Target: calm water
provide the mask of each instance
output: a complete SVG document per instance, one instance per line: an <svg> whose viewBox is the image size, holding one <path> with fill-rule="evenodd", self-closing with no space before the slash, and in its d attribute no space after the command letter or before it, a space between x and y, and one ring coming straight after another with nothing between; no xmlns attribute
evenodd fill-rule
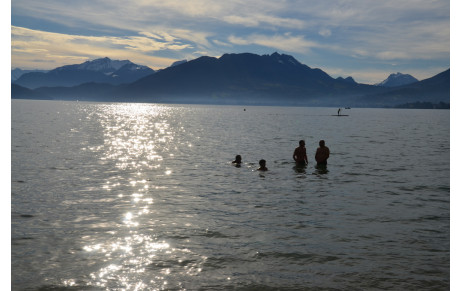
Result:
<svg viewBox="0 0 460 291"><path fill-rule="evenodd" d="M161 105L12 100L12 207L12 290L58 289L63 290L356 290L447 290L449 286L450 173L449 110L429 110L351 109L342 111L349 117L334 117L337 108L315 108L162 105ZM314 153L320 139L324 139L331 152L327 171L314 169ZM291 155L301 139L305 139L310 163L306 169L296 169ZM240 169L230 165L236 154L242 154L244 164ZM268 172L258 172L258 159L267 159Z"/></svg>

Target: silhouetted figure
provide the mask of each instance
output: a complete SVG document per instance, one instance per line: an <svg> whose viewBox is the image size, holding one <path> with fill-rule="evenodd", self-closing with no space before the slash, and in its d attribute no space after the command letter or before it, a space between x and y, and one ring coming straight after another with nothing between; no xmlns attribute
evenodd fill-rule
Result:
<svg viewBox="0 0 460 291"><path fill-rule="evenodd" d="M305 146L305 142L304 140L300 140L299 143L299 147L296 148L293 154L293 158L298 166L304 166L308 164L308 159Z"/></svg>
<svg viewBox="0 0 460 291"><path fill-rule="evenodd" d="M339 107L337 115L339 116L341 111L341 107L340 109Z"/></svg>
<svg viewBox="0 0 460 291"><path fill-rule="evenodd" d="M319 142L319 146L316 151L315 157L316 163L317 161L317 166L326 166L327 164L327 159L329 158L330 152L329 148L326 145L325 147L325 142L324 140L320 140Z"/></svg>
<svg viewBox="0 0 460 291"><path fill-rule="evenodd" d="M235 160L231 162L234 164L235 164L236 167L241 167L242 159L241 155L236 155Z"/></svg>
<svg viewBox="0 0 460 291"><path fill-rule="evenodd" d="M266 166L266 161L263 159L262 158L259 162L260 167L257 169L260 171L266 171L269 169Z"/></svg>

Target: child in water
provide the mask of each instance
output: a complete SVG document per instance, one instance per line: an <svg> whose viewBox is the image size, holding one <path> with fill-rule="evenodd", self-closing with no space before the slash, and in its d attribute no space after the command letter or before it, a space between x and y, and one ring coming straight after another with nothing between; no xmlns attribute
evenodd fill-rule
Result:
<svg viewBox="0 0 460 291"><path fill-rule="evenodd" d="M235 160L231 162L233 163L231 164L235 164L236 167L241 167L242 159L241 155L236 155Z"/></svg>
<svg viewBox="0 0 460 291"><path fill-rule="evenodd" d="M259 162L260 167L257 169L260 171L266 171L269 169L266 166L266 161L263 159L262 158Z"/></svg>

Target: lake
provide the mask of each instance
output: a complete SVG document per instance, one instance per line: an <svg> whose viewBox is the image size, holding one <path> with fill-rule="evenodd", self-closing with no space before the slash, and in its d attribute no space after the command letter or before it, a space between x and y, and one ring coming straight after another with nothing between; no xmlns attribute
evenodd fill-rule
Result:
<svg viewBox="0 0 460 291"><path fill-rule="evenodd" d="M343 117L337 117L337 108L274 107L146 104L12 100L11 117L11 285L13 290L247 290L447 290L450 284L450 110L358 109L342 109ZM314 155L320 139L324 139L331 152L326 169L315 167ZM305 169L296 167L291 155L301 139L305 139L309 163ZM266 159L268 172L257 171L259 159ZM238 153L242 156L243 166L235 167L231 162Z"/></svg>

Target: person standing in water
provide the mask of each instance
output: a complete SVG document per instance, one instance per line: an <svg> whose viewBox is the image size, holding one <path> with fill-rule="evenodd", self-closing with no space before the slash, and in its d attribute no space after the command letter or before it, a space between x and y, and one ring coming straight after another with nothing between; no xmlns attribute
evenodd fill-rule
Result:
<svg viewBox="0 0 460 291"><path fill-rule="evenodd" d="M329 148L326 145L325 147L325 142L324 140L320 140L319 142L319 146L316 151L315 157L316 163L317 161L317 166L326 166L327 164L327 159L329 158L330 152Z"/></svg>
<svg viewBox="0 0 460 291"><path fill-rule="evenodd" d="M304 140L300 140L299 143L299 147L296 148L293 154L293 158L298 166L304 166L308 164L308 159L305 146L305 142Z"/></svg>
<svg viewBox="0 0 460 291"><path fill-rule="evenodd" d="M339 117L341 110L341 108L338 109L338 114L337 114Z"/></svg>

